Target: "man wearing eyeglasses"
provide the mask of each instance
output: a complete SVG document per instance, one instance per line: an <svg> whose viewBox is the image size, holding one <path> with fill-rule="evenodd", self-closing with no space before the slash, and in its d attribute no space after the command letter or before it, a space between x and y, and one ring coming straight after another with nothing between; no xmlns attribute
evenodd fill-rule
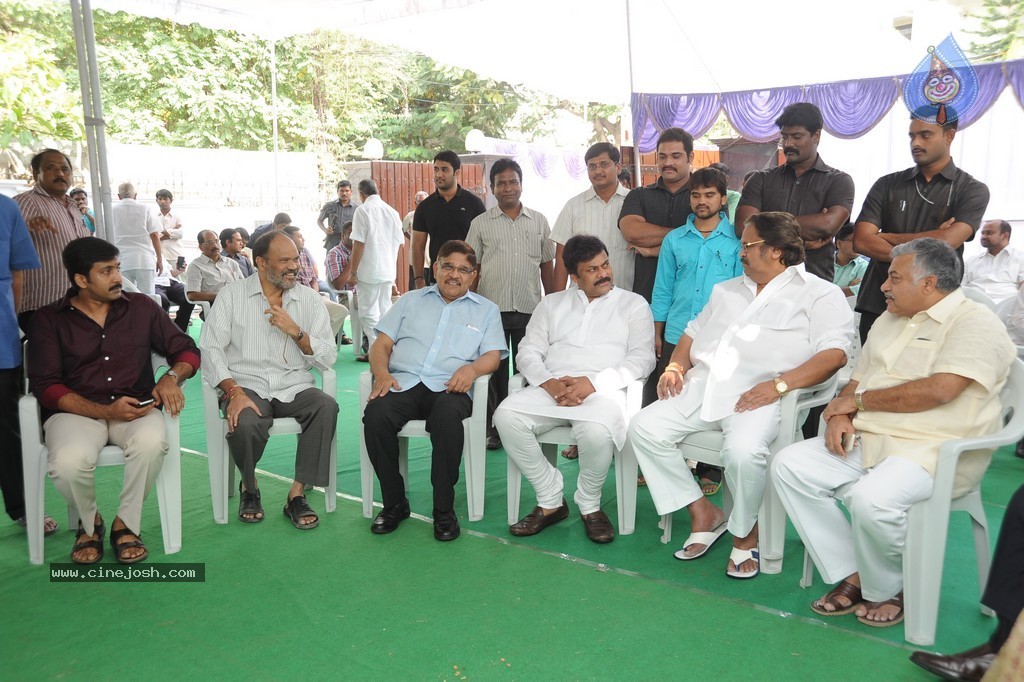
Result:
<svg viewBox="0 0 1024 682"><path fill-rule="evenodd" d="M470 389L477 377L494 372L507 352L498 306L469 290L477 275L476 253L465 241L451 240L442 245L434 262L435 285L408 292L381 318L377 326L377 337L368 354L374 384L362 417L368 456L380 483L383 508L371 524L373 534L391 534L410 513L405 484L399 468L398 433L410 419L424 419L431 438L434 536L439 542L457 539L461 531L454 510L454 486L458 479L464 441L463 420L471 415Z"/></svg>
<svg viewBox="0 0 1024 682"><path fill-rule="evenodd" d="M209 230L203 230L198 234L198 239L201 256L189 263L185 273L185 288L190 301L206 301L212 304L216 299L217 293L227 284L243 277L241 270L234 260L222 257L220 241L217 234Z"/></svg>
<svg viewBox="0 0 1024 682"><path fill-rule="evenodd" d="M610 263L619 287L631 292L634 278L634 253L618 228L618 217L628 190L619 183L618 175L621 170L620 152L613 144L602 142L589 147L584 156L591 188L572 198L566 203L554 224L551 239L556 245L554 268L553 291L563 291L566 287L569 276L562 259L564 245L573 236L586 234L596 236L607 246Z"/></svg>
<svg viewBox="0 0 1024 682"><path fill-rule="evenodd" d="M703 557L727 530L734 540L725 574L736 579L750 579L760 574L757 516L766 484L769 447L780 431L780 399L792 389L813 386L829 378L848 361L853 331L852 313L840 288L807 272L803 266L804 245L797 219L788 213L766 212L753 215L743 228L740 257L745 275L716 284L707 305L686 327L658 384L659 399L632 418L628 434L658 513L664 516L686 506L692 519L692 532L674 557L685 562ZM727 485L735 500L729 516L706 499L677 446L690 433L721 429L724 439L721 452Z"/></svg>
<svg viewBox="0 0 1024 682"><path fill-rule="evenodd" d="M972 239L979 228L990 197L988 187L957 167L951 157L950 149L958 128L957 114L951 107L945 107L945 123L936 123L937 107L921 107L912 113L909 131L910 148L916 166L881 177L869 191L855 225L854 250L872 259L862 281L855 308L861 314L860 333L862 343L866 341L871 326L886 309L886 301L880 287L887 278L892 247L923 237L935 238L948 244L956 250L962 273L963 243Z"/></svg>

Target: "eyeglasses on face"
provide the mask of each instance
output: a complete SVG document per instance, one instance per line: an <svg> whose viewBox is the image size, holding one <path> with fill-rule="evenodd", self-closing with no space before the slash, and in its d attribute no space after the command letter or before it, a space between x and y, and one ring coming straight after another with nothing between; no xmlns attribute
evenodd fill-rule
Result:
<svg viewBox="0 0 1024 682"><path fill-rule="evenodd" d="M757 241L747 242L741 242L741 247L744 251L754 246L765 243L766 240L762 239Z"/></svg>
<svg viewBox="0 0 1024 682"><path fill-rule="evenodd" d="M594 172L598 170L598 169L605 170L615 165L610 161L603 161L599 163L590 163L586 165L588 172Z"/></svg>
<svg viewBox="0 0 1024 682"><path fill-rule="evenodd" d="M450 263L441 263L439 267L441 271L446 274L450 274L457 271L464 276L471 276L475 271L474 269L466 266L458 267Z"/></svg>

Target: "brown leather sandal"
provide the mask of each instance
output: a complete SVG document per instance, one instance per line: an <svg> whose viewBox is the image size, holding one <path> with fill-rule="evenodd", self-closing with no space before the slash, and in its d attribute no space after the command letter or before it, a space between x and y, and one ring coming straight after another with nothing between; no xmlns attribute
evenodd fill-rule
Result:
<svg viewBox="0 0 1024 682"><path fill-rule="evenodd" d="M862 593L860 587L844 580L825 595L811 604L811 609L817 614L828 617L840 616L852 613L863 601ZM850 602L849 606L843 606L839 600L840 596ZM834 610L828 610L824 608L824 604L828 604L834 607Z"/></svg>
<svg viewBox="0 0 1024 682"><path fill-rule="evenodd" d="M892 598L881 602L864 602L865 605L870 605L869 608L876 608L887 605L892 605L899 608L899 612L895 618L885 621L868 619L866 616L857 616L858 621L866 625L877 628L886 628L894 626L904 621L903 597L902 592Z"/></svg>

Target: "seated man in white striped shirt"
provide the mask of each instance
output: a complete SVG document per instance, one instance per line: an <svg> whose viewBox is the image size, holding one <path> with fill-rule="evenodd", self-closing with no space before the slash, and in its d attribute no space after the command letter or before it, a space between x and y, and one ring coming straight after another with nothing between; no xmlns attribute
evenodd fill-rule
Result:
<svg viewBox="0 0 1024 682"><path fill-rule="evenodd" d="M281 232L256 241L253 250L257 276L231 282L222 289L201 334L200 346L210 359L203 372L205 382L223 392L220 405L229 423L228 446L235 464L241 472L239 518L248 524L262 521L264 515L254 470L265 449L274 417L293 417L303 426L297 445L295 475L283 512L298 530L314 529L320 521L304 497L305 484L324 486L329 481L330 447L336 429L338 406L335 398L316 388L310 368L329 369L336 358L336 348L325 308L318 293L307 287L296 287L299 256L293 240Z"/></svg>

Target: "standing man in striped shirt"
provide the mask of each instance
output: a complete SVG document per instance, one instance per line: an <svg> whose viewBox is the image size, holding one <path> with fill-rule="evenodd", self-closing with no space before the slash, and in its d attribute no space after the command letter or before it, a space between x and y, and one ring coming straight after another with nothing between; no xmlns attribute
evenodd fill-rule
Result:
<svg viewBox="0 0 1024 682"><path fill-rule="evenodd" d="M551 237L556 246L553 291L561 291L566 288L569 275L562 260L563 245L573 236L586 234L598 237L607 246L609 258L616 280L616 286L631 292L634 278L634 254L618 227L618 218L628 190L619 183L618 177L621 167L619 150L610 143L603 142L592 145L586 152L584 158L592 187L568 201L556 220Z"/></svg>
<svg viewBox="0 0 1024 682"><path fill-rule="evenodd" d="M26 331L32 314L39 308L62 297L67 290L67 274L62 262L62 249L75 238L90 236L77 204L67 196L72 180L72 168L70 160L64 153L54 149L46 149L33 157L31 164L35 185L31 191L18 195L15 199L29 229L31 239L42 265L41 269L25 271L21 301L17 309L19 327Z"/></svg>
<svg viewBox="0 0 1024 682"><path fill-rule="evenodd" d="M510 344L513 372L515 368L514 358L534 310L544 293L553 292L553 261L555 254L554 243L549 239L551 231L546 216L525 206L520 202L522 191L522 168L511 158L501 158L493 164L489 173L491 189L497 201L497 206L476 217L472 222L466 240L477 254L479 261L476 291L499 306L506 342ZM492 421L494 410L508 395L509 361L506 357L491 378L488 402L488 429L487 448L492 451L501 447L501 442Z"/></svg>

